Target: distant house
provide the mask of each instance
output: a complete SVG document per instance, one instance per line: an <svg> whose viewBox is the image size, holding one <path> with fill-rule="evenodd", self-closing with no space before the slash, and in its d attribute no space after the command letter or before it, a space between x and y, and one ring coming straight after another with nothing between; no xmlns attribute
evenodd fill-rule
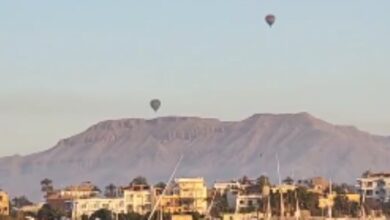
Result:
<svg viewBox="0 0 390 220"><path fill-rule="evenodd" d="M235 212L249 212L254 211L259 209L261 205L262 196L261 191L259 185L255 184L252 182L244 184L238 183L241 184L237 187L233 187L228 190L226 194L227 201L228 203L229 209L235 210Z"/></svg>
<svg viewBox="0 0 390 220"><path fill-rule="evenodd" d="M9 203L10 205L10 200L8 195L4 190L3 192L0 188L0 216L3 215L8 216L10 213L10 208Z"/></svg>
<svg viewBox="0 0 390 220"><path fill-rule="evenodd" d="M309 191L314 192L312 193L322 194L329 188L330 184L330 183L326 178L322 177L315 177L305 180L301 181L303 180L298 181L298 186L302 186L309 189Z"/></svg>
<svg viewBox="0 0 390 220"><path fill-rule="evenodd" d="M370 198L385 203L390 202L390 173L366 173L366 174L362 176L363 177L357 179L357 187L360 194L365 198Z"/></svg>
<svg viewBox="0 0 390 220"><path fill-rule="evenodd" d="M135 212L143 215L151 211L152 209L152 199L153 191L151 187L147 185L131 185L131 186L123 188L124 204L126 208L126 213L129 212Z"/></svg>
<svg viewBox="0 0 390 220"><path fill-rule="evenodd" d="M227 194L227 198L229 207L230 208L235 210L235 212L250 212L258 210L260 208L261 204L262 195L260 194L245 194L228 192Z"/></svg>
<svg viewBox="0 0 390 220"><path fill-rule="evenodd" d="M184 212L193 212L195 211L201 214L205 214L207 210L207 189L204 178L179 178L174 180L177 186L179 195L181 200L181 204Z"/></svg>
<svg viewBox="0 0 390 220"><path fill-rule="evenodd" d="M113 213L117 214L126 213L126 209L124 201L122 198L98 198L94 197L96 198L82 198L76 199L72 201L72 219L77 220L81 220L83 215L90 216L95 212L101 209L105 209L109 210Z"/></svg>
<svg viewBox="0 0 390 220"><path fill-rule="evenodd" d="M228 190L234 189L238 189L241 188L241 184L237 181L221 181L219 182L215 182L213 186L213 189L220 194L224 194L228 192Z"/></svg>
<svg viewBox="0 0 390 220"><path fill-rule="evenodd" d="M294 190L298 187L294 185L284 184L280 184L282 185L278 185L271 187L271 192L274 193L278 193L282 192L283 194L288 192L291 191L296 191Z"/></svg>
<svg viewBox="0 0 390 220"><path fill-rule="evenodd" d="M156 203L159 199L158 209L172 214L175 213L186 213L197 212L204 215L207 211L207 188L205 182L203 178L176 178L173 185L167 193L163 195L156 194L155 201Z"/></svg>
<svg viewBox="0 0 390 220"><path fill-rule="evenodd" d="M84 182L78 185L70 186L69 186L62 189L55 190L52 192L48 193L47 197L46 198L46 202L52 207L59 210L67 212L71 211L72 207L71 206L73 200L79 199L83 199L92 198L97 196L100 194L100 190L94 185L90 182Z"/></svg>

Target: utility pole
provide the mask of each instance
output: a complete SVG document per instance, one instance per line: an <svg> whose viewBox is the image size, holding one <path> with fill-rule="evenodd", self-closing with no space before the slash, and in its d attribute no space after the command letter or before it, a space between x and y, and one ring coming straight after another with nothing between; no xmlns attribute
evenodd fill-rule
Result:
<svg viewBox="0 0 390 220"><path fill-rule="evenodd" d="M283 194L282 183L280 171L280 164L278 156L278 154L276 154L277 168L278 177L279 181L279 185L278 189L279 187L280 199L280 218L283 219L284 219L284 205Z"/></svg>
<svg viewBox="0 0 390 220"><path fill-rule="evenodd" d="M333 201L332 188L332 180L330 179L329 195L328 198L328 218L331 219L332 219L332 209L333 203L332 205Z"/></svg>

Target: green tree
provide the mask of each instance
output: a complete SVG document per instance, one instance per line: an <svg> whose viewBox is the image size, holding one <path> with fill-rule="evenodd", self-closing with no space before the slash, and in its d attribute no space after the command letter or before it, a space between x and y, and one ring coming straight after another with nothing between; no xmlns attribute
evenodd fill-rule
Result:
<svg viewBox="0 0 390 220"><path fill-rule="evenodd" d="M42 180L41 181L40 183L41 187L41 191L45 193L46 195L46 196L52 192L53 192L54 188L53 185L53 181L50 179L46 178Z"/></svg>
<svg viewBox="0 0 390 220"><path fill-rule="evenodd" d="M131 182L130 185L148 185L147 179L145 177L141 176L139 176L135 177Z"/></svg>
<svg viewBox="0 0 390 220"><path fill-rule="evenodd" d="M119 217L120 220L143 220L145 217L147 220L148 215L143 216L138 213L132 212L125 214L121 214Z"/></svg>
<svg viewBox="0 0 390 220"><path fill-rule="evenodd" d="M294 184L294 180L290 177L288 177L284 179L283 182L285 184L289 185L293 185Z"/></svg>
<svg viewBox="0 0 390 220"><path fill-rule="evenodd" d="M239 178L239 182L242 184L250 184L250 180L245 174L240 180Z"/></svg>
<svg viewBox="0 0 390 220"><path fill-rule="evenodd" d="M203 216L199 213L197 212L192 212L191 215L192 215L192 219L194 220L198 220L202 219Z"/></svg>
<svg viewBox="0 0 390 220"><path fill-rule="evenodd" d="M59 218L63 215L56 210L52 208L49 204L44 204L38 212L37 216L39 220L54 220Z"/></svg>
<svg viewBox="0 0 390 220"><path fill-rule="evenodd" d="M320 210L318 205L319 201L319 195L312 192L306 191L308 190L304 187L299 187L296 189L297 193L297 197L300 204L300 207L303 209L309 210L313 216L318 216L321 214L321 210Z"/></svg>
<svg viewBox="0 0 390 220"><path fill-rule="evenodd" d="M112 212L106 209L100 209L98 210L92 214L89 218L89 220L93 220L97 219L104 220L112 220L113 214Z"/></svg>
<svg viewBox="0 0 390 220"><path fill-rule="evenodd" d="M117 197L117 187L113 184L112 183L108 185L105 188L104 195L109 198L112 198Z"/></svg>
<svg viewBox="0 0 390 220"><path fill-rule="evenodd" d="M386 203L383 203L382 208L384 214L388 217L390 217L390 202Z"/></svg>
<svg viewBox="0 0 390 220"><path fill-rule="evenodd" d="M30 201L28 199L26 196L19 196L21 197L16 197L12 199L12 203L11 203L13 207L20 208L26 206L34 204Z"/></svg>
<svg viewBox="0 0 390 220"><path fill-rule="evenodd" d="M227 195L225 194L221 194L219 193L215 196L214 201L213 206L212 206L210 211L210 215L214 217L217 217L221 214L219 213L228 212L233 212L234 210L229 208L229 207L227 199Z"/></svg>
<svg viewBox="0 0 390 220"><path fill-rule="evenodd" d="M338 195L334 200L333 212L335 217L342 217L346 216L357 217L359 214L360 208L359 210L359 205L357 202L353 202L349 201L345 195Z"/></svg>
<svg viewBox="0 0 390 220"><path fill-rule="evenodd" d="M163 190L165 189L166 185L164 182L160 182L154 185L156 186L153 187L159 188Z"/></svg>
<svg viewBox="0 0 390 220"><path fill-rule="evenodd" d="M271 184L271 183L268 177L264 175L261 175L260 177L256 179L256 183L259 185L261 186L259 187L266 186L270 186Z"/></svg>

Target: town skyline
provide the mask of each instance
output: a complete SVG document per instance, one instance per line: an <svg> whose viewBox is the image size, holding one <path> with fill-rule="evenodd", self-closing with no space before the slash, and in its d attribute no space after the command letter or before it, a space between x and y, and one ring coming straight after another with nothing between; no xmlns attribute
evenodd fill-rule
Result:
<svg viewBox="0 0 390 220"><path fill-rule="evenodd" d="M60 4L46 1L24 3L9 1L0 3L0 24L2 28L0 58L0 102L1 124L0 155L24 154L43 150L53 145L60 139L84 129L92 124L108 119L141 117L148 118L164 115L184 115L219 118L223 120L240 120L254 113L308 112L326 120L339 124L353 125L375 134L390 135L390 105L386 98L390 91L388 86L390 65L387 61L390 49L387 41L390 37L390 3L386 0L380 0L373 4L364 0L314 2L307 0L288 2L279 0L271 1L189 1L171 0L167 2L90 2L68 1ZM162 106L157 116L149 107L149 101L154 98L162 99ZM270 13L276 14L276 22L270 29L264 20L264 16Z"/></svg>
<svg viewBox="0 0 390 220"><path fill-rule="evenodd" d="M143 175L135 176L128 184L120 185L109 182L101 188L90 181L59 187L56 182L46 177L39 182L43 196L43 202L32 202L22 193L15 197L9 197L6 191L0 190L0 216L12 216L18 219L22 216L29 216L35 219L42 219L49 215L62 216L74 220L93 219L97 216L108 215L103 219L129 219L152 218L154 214L176 219L178 215L187 216L186 218L198 220L211 218L216 219L232 218L241 220L250 216L260 219L270 219L277 216L298 219L326 217L336 219L346 217L354 219L370 217L376 219L385 219L389 214L390 195L387 190L390 185L390 173L366 171L356 178L357 184L338 183L320 176L303 179L294 179L288 176L274 184L265 174L254 178L246 176L228 180L215 181L211 184L207 184L206 180L202 177L189 176L185 177L177 176L174 170L169 180L151 184Z"/></svg>

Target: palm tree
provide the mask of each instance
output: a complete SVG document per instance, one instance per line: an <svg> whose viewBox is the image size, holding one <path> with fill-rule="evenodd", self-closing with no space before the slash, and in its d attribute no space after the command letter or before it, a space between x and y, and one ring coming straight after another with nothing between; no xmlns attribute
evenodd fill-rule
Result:
<svg viewBox="0 0 390 220"><path fill-rule="evenodd" d="M113 198L117 196L117 187L113 184L112 183L110 184L105 187L105 191L104 194L106 197Z"/></svg>
<svg viewBox="0 0 390 220"><path fill-rule="evenodd" d="M290 177L288 177L284 179L283 182L285 184L289 185L293 185L294 184L294 180Z"/></svg>
<svg viewBox="0 0 390 220"><path fill-rule="evenodd" d="M46 195L46 196L52 192L53 192L54 188L53 185L53 181L50 179L47 178L43 179L40 183L41 187L41 191L47 194Z"/></svg>
<svg viewBox="0 0 390 220"><path fill-rule="evenodd" d="M270 186L271 184L269 178L266 176L263 175L259 177L259 179L258 177L256 181L260 188L261 189L263 189L264 186Z"/></svg>

